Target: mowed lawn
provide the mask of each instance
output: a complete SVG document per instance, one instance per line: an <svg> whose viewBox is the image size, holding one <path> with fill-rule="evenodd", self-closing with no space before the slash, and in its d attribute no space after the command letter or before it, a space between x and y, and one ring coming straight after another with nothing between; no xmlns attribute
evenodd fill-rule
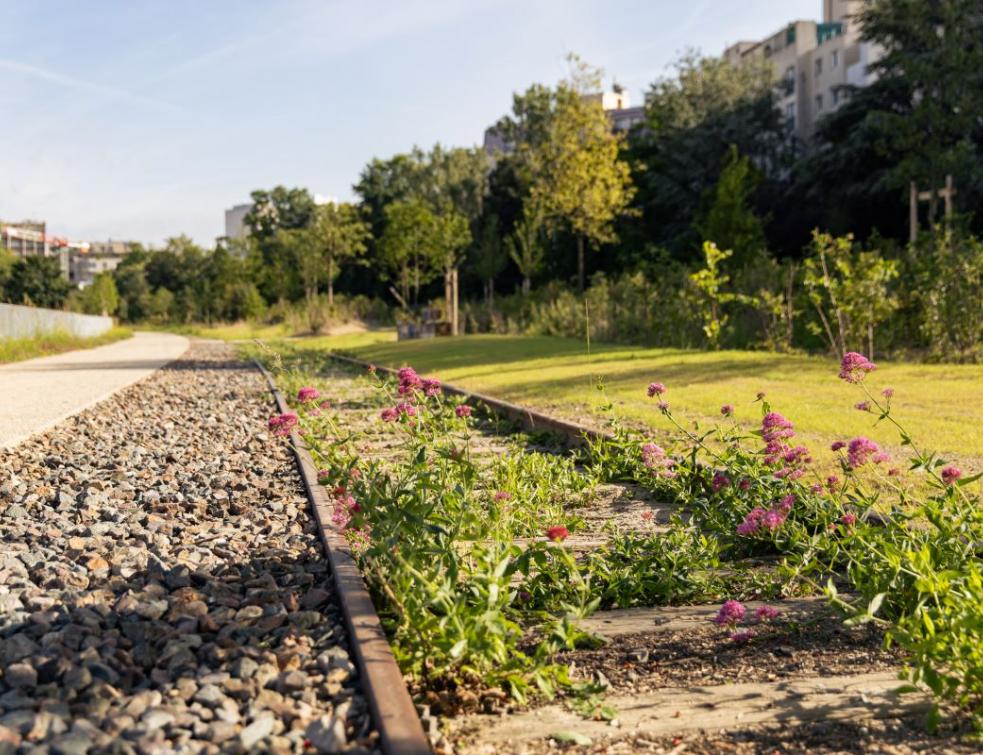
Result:
<svg viewBox="0 0 983 755"><path fill-rule="evenodd" d="M352 349L356 356L381 365L408 366L463 387L573 417L595 414L607 396L619 415L664 432L669 426L645 391L651 381L665 382L673 411L682 422L697 420L702 424L718 419L721 405L734 404L737 418L751 426L760 421L760 406L754 402L757 392L764 391L772 407L793 421L801 439L820 458L831 460L830 441L864 435L902 454L896 431L886 423L874 426L874 417L853 408L863 397L860 389L837 379L838 362L828 358L741 351L705 352L592 344L590 357L582 341L548 337L479 336L381 343L355 347L325 339L311 347ZM983 366L892 363L876 360L880 368L867 379L872 389L895 388L895 416L907 425L919 447L940 450L975 471L983 471ZM601 377L607 391L603 396L594 386Z"/></svg>

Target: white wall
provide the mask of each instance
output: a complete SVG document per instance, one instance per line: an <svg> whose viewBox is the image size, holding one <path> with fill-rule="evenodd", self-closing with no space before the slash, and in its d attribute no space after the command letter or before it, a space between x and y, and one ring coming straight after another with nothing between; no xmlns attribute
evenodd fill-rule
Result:
<svg viewBox="0 0 983 755"><path fill-rule="evenodd" d="M25 306L0 303L0 338L27 338L61 332L78 337L93 337L103 334L112 328L113 322L111 317L88 315Z"/></svg>

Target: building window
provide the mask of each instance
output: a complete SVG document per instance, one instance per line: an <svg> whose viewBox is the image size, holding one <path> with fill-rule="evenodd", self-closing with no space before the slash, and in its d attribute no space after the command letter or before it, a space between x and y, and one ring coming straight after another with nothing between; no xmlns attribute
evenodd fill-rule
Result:
<svg viewBox="0 0 983 755"><path fill-rule="evenodd" d="M834 108L839 104L840 100L840 90L835 88L831 89L831 103Z"/></svg>
<svg viewBox="0 0 983 755"><path fill-rule="evenodd" d="M817 57L814 62L814 68L815 76L819 77L822 73L822 57Z"/></svg>
<svg viewBox="0 0 983 755"><path fill-rule="evenodd" d="M823 100L823 96L824 95L820 94L815 97L815 105L816 113L822 112L824 103Z"/></svg>
<svg viewBox="0 0 983 755"><path fill-rule="evenodd" d="M785 94L789 95L795 92L795 66L789 66L786 71L785 78Z"/></svg>
<svg viewBox="0 0 983 755"><path fill-rule="evenodd" d="M837 68L839 60L839 50L834 50L831 54L831 68Z"/></svg>

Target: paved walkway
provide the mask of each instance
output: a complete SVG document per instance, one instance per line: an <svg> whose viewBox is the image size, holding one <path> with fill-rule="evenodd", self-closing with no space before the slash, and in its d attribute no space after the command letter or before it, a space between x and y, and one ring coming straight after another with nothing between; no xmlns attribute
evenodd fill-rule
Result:
<svg viewBox="0 0 983 755"><path fill-rule="evenodd" d="M182 354L188 347L189 341L181 336L163 333L139 332L129 339L93 349L81 350L14 363L0 367L0 449L9 448L28 437L46 429L94 404L121 389L145 377Z"/></svg>

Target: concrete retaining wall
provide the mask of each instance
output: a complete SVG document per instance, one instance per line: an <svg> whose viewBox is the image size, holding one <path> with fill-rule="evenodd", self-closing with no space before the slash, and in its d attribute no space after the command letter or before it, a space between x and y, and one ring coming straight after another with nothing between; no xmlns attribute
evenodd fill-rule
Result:
<svg viewBox="0 0 983 755"><path fill-rule="evenodd" d="M0 338L27 338L60 332L79 337L93 337L103 334L112 328L113 322L111 317L88 315L25 306L0 303Z"/></svg>

